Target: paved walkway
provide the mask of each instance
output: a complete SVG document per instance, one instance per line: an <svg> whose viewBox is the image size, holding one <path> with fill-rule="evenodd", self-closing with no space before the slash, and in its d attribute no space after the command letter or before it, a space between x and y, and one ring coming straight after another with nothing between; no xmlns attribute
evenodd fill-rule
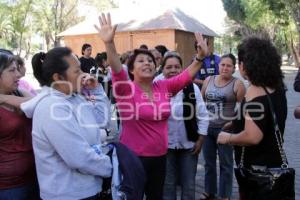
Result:
<svg viewBox="0 0 300 200"><path fill-rule="evenodd" d="M295 185L296 193L296 200L300 200L300 152L300 120L296 120L293 115L294 109L297 105L300 105L300 93L295 92L293 89L293 84L295 76L297 72L295 68L288 67L284 67L283 69L285 73L285 82L288 89L287 93L288 105L288 117L286 122L285 137L285 143L284 145L291 168L292 167L296 169L296 187ZM200 158L198 164L198 169L196 179L196 199L198 200L200 198L200 194L204 191L204 162L203 157L201 152ZM238 200L238 189L236 181L234 179L233 193L232 200Z"/></svg>

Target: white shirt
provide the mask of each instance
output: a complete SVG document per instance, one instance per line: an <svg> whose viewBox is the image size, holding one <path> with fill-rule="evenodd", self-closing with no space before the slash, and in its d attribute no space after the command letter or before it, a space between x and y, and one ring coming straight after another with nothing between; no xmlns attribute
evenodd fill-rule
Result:
<svg viewBox="0 0 300 200"><path fill-rule="evenodd" d="M194 147L194 142L188 140L185 125L183 118L183 100L184 94L182 89L177 95L171 98L171 115L168 120L168 149L190 149ZM195 93L196 101L196 116L198 131L197 131L199 135L207 135L207 130L209 123L209 116L199 88L196 84L193 84ZM158 75L154 81L164 79L163 75Z"/></svg>

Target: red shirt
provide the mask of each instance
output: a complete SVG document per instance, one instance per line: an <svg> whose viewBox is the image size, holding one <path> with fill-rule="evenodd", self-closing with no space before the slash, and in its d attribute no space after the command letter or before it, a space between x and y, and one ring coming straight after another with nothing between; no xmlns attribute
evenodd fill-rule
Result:
<svg viewBox="0 0 300 200"><path fill-rule="evenodd" d="M32 123L31 119L27 119L25 115L21 115L17 113L9 111L5 109L0 107L0 189L6 189L21 186L27 184L31 182L36 179L35 170L34 157L33 153L32 144L31 134L32 128Z"/></svg>

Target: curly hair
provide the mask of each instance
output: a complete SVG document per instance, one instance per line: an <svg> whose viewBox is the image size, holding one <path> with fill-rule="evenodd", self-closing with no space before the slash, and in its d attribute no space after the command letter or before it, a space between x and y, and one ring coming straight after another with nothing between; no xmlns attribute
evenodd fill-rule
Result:
<svg viewBox="0 0 300 200"><path fill-rule="evenodd" d="M285 87L283 81L284 76L282 72L281 67L282 62L281 57L278 52L274 46L269 40L256 37L250 37L243 40L241 44L238 45L238 59L239 63L243 63L245 71L249 80L252 84L257 86L268 87L276 89L282 89Z"/></svg>

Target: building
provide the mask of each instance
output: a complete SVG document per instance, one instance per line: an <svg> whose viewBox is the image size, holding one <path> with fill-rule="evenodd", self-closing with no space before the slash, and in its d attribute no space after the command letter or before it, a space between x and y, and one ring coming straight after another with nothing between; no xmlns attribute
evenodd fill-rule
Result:
<svg viewBox="0 0 300 200"><path fill-rule="evenodd" d="M137 48L142 44L146 44L149 48L153 48L157 45L161 44L166 46L170 50L179 52L183 59L185 65L190 63L191 59L195 53L194 44L195 38L193 32L201 32L204 36L208 38L208 42L211 47L213 47L214 37L218 36L216 33L195 19L189 16L177 8L176 10L169 10L165 12L157 17L149 18L129 19L122 21L122 16L118 24L118 26L115 38L116 49L119 54ZM91 44L93 48L93 57L96 53L105 51L104 45L98 36L93 24L98 24L95 16L95 19L87 20L76 25L59 34L63 38L65 45L69 47L79 56L81 56L81 48L82 44L87 43ZM114 21L114 14L117 15L117 13L111 13L112 17Z"/></svg>

